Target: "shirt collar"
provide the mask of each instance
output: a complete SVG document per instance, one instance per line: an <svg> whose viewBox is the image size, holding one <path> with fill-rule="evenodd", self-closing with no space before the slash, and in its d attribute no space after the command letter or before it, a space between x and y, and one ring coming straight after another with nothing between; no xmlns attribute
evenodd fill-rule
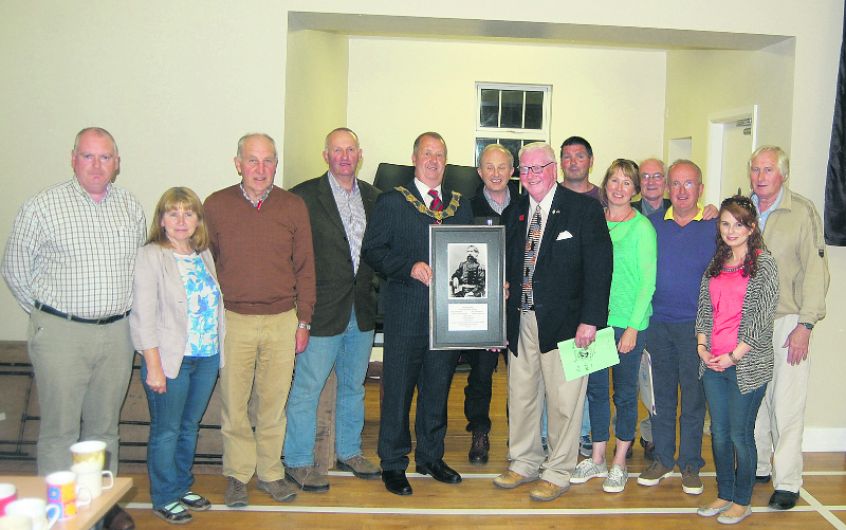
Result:
<svg viewBox="0 0 846 530"><path fill-rule="evenodd" d="M491 208L501 215L503 210L510 204L511 200L510 190L508 186L505 189L506 199L504 204L500 204L492 198L486 187L482 187L483 195L486 200Z"/></svg>
<svg viewBox="0 0 846 530"><path fill-rule="evenodd" d="M664 220L674 220L673 205L667 208L664 216ZM702 221L703 217L704 207L699 206L697 213L692 219L692 221Z"/></svg>
<svg viewBox="0 0 846 530"><path fill-rule="evenodd" d="M443 203L446 204L442 191L442 186L440 185L434 188L431 188L416 178L414 178L414 183L423 198L425 203L429 204L432 199L428 192L432 189L436 190Z"/></svg>
<svg viewBox="0 0 846 530"><path fill-rule="evenodd" d="M785 187L783 184L774 202L766 212L761 212L759 207L760 201L759 197L754 193L750 196L753 203L758 211L759 215L766 214L775 210L780 207L783 200L784 199Z"/></svg>
<svg viewBox="0 0 846 530"><path fill-rule="evenodd" d="M106 192L103 197L101 201L97 202L91 196L81 185L75 175L72 179L72 186L77 192L96 204L102 203L104 201L109 197L112 189L112 183L108 183L106 188Z"/></svg>
<svg viewBox="0 0 846 530"><path fill-rule="evenodd" d="M267 199L273 188L272 184L266 191L265 191L259 199L255 200L250 197L247 193L243 185L242 181L239 185L241 190L244 197L253 207L257 207Z"/></svg>
<svg viewBox="0 0 846 530"><path fill-rule="evenodd" d="M339 183L337 179L330 171L326 171L329 179L330 186L334 193L342 192L348 195L355 195L358 193L359 189L357 178L353 178L353 182L352 189L349 191Z"/></svg>
<svg viewBox="0 0 846 530"><path fill-rule="evenodd" d="M539 203L535 202L534 198L529 195L530 203L530 214L534 216L534 210L539 204L545 217L550 210L552 201L554 197L557 188L559 184L555 183L550 189L544 197Z"/></svg>

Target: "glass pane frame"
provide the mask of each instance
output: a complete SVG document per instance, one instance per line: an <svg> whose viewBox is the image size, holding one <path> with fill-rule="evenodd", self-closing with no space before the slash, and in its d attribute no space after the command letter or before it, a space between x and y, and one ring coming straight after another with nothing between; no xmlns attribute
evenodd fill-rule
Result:
<svg viewBox="0 0 846 530"><path fill-rule="evenodd" d="M476 103L474 159L477 166L479 152L483 146L494 141L509 146L520 146L535 141L550 141L552 85L544 85L504 83L476 82ZM517 92L522 93L522 120L518 127L501 126L503 111L503 96L513 98ZM540 119L539 127L525 127L527 121L532 125L537 125ZM542 104L538 110L538 93L542 98ZM516 120L512 120L512 125L516 125ZM490 126L495 122L498 126ZM515 167L517 161L515 156ZM485 117L483 122L483 112Z"/></svg>

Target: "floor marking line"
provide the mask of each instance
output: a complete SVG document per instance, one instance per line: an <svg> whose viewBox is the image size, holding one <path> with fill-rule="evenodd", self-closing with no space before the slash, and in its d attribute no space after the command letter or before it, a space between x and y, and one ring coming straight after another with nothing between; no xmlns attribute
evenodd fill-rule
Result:
<svg viewBox="0 0 846 530"><path fill-rule="evenodd" d="M839 530L846 530L846 524L837 517L825 506L820 503L816 498L803 488L800 488L800 496L813 508L835 528Z"/></svg>

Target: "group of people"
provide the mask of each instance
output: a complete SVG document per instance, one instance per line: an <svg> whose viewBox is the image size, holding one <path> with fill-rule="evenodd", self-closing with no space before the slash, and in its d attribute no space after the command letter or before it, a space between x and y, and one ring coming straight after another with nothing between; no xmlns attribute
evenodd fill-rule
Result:
<svg viewBox="0 0 846 530"><path fill-rule="evenodd" d="M752 484L773 481L772 509L792 509L802 482L801 445L811 329L824 315L828 275L819 217L811 202L785 187L790 163L781 148L759 147L748 161L752 197L731 196L717 209L701 207L702 171L690 160L675 161L665 173L661 160L614 160L599 187L589 182L594 150L583 137L570 137L561 145L562 184L553 147L541 141L524 145L517 158L522 193L509 183L515 167L513 153L497 143L485 147L478 161L482 189L471 201L444 185L447 143L437 132L423 132L412 148L413 181L383 193L356 177L362 152L357 134L345 127L329 132L322 152L328 171L287 191L273 184L279 159L271 136L251 133L239 139L234 163L241 182L211 194L204 202L189 188L175 187L162 194L147 231L143 209L131 194L113 183L121 168L117 145L107 130L94 127L79 132L70 155L75 178L40 192L21 207L7 244L1 271L18 302L30 315L28 342L42 413L36 454L40 475L70 467L69 446L81 439L106 440L112 472L117 471L119 413L131 371L133 350L140 354L151 419L147 461L154 514L171 523L184 523L212 504L193 489L192 463L200 424L219 373L226 505L247 506L249 481L278 502L292 501L298 491L328 491L327 469L333 465L362 479L379 478L391 494L412 495L406 475L412 444L409 419L412 397L417 390L415 471L453 485L462 476L443 461L448 394L460 352L429 350L429 227L433 224L469 225L480 219L505 226L509 466L493 483L509 490L531 482L531 499L553 501L574 485L601 476L605 492L623 492L628 478L626 462L637 428L637 393L642 351L651 354L655 414L651 418L652 463L636 481L653 487L679 467L685 493L702 494L702 433L707 400L718 486L717 499L697 512L733 524L748 516ZM464 406L472 441L468 457L472 463L488 462L492 376L500 357L496 351L465 351L470 366ZM375 274L381 275L385 335L377 467L363 456L364 386L376 320ZM606 325L614 329L620 364L568 382L557 352L557 343L569 339L586 348ZM470 248L453 278L459 296L474 296L484 272L476 249ZM578 463L584 410L590 410L591 456ZM609 376L614 378L615 445L610 469L605 460L611 424ZM133 529L132 518L117 506L105 518L108 529Z"/></svg>

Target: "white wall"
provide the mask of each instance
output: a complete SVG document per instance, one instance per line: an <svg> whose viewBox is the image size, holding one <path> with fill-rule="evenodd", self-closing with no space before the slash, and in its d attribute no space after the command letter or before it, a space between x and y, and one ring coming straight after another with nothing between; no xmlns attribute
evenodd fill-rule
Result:
<svg viewBox="0 0 846 530"><path fill-rule="evenodd" d="M661 153L662 141L666 55L664 51L437 40L352 37L350 42L349 95L349 124L359 133L365 153L360 177L371 181L379 162L409 164L414 137L425 130L436 130L445 136L449 149L449 161L454 164L474 165L477 81L551 85L551 142L556 148L566 137L576 134L586 137L592 143L596 159L591 181L599 183L612 159L622 157L639 159Z"/></svg>

